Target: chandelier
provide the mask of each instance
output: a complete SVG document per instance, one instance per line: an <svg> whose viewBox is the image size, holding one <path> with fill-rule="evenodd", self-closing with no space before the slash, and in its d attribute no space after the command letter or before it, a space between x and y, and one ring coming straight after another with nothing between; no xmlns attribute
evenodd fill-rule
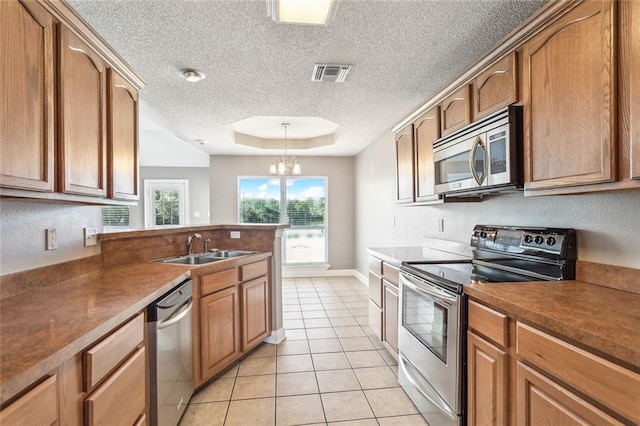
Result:
<svg viewBox="0 0 640 426"><path fill-rule="evenodd" d="M284 126L284 154L280 158L276 157L273 160L269 168L269 174L282 176L289 175L301 175L301 167L296 157L292 156L291 158L287 157L287 127L291 124L287 123L281 123L282 126Z"/></svg>

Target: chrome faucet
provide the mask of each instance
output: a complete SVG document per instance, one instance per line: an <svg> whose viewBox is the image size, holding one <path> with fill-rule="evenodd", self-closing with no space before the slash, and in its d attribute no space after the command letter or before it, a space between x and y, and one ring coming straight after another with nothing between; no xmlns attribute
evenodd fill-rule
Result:
<svg viewBox="0 0 640 426"><path fill-rule="evenodd" d="M194 235L188 235L187 239L188 251L188 255L193 255L193 246L195 239L200 239L202 238L201 234L197 233L192 234Z"/></svg>
<svg viewBox="0 0 640 426"><path fill-rule="evenodd" d="M211 241L211 239L207 238L204 242L204 253L207 253L209 250L209 245Z"/></svg>

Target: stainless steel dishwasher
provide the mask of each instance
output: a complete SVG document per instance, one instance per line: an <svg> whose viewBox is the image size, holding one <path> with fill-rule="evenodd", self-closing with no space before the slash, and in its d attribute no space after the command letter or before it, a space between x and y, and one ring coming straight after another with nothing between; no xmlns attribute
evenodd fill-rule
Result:
<svg viewBox="0 0 640 426"><path fill-rule="evenodd" d="M194 389L193 385L192 304L192 282L189 278L157 301L148 306L147 321L149 345L150 426L173 426L177 425L189 401Z"/></svg>

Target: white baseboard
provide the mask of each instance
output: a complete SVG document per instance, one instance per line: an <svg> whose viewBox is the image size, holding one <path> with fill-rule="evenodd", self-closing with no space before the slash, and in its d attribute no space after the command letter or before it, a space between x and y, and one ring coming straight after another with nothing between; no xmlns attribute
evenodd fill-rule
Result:
<svg viewBox="0 0 640 426"><path fill-rule="evenodd" d="M366 282L363 275L354 269L327 269L323 267L282 267L282 274L283 278L321 277L351 276L357 277L360 281Z"/></svg>
<svg viewBox="0 0 640 426"><path fill-rule="evenodd" d="M368 286L368 277L361 273L357 270L353 270L354 272L354 274L353 275L360 281L364 284Z"/></svg>
<svg viewBox="0 0 640 426"><path fill-rule="evenodd" d="M281 328L277 330L272 330L272 331L271 335L264 340L265 343L274 344L278 344L285 340L286 338L286 331L284 327Z"/></svg>

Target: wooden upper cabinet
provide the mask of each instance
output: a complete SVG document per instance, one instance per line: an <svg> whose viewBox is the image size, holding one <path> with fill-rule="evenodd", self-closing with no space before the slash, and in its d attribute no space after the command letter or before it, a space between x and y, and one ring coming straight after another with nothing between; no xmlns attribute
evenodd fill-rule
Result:
<svg viewBox="0 0 640 426"><path fill-rule="evenodd" d="M501 108L517 101L517 63L516 52L512 52L478 75L473 81L473 93L474 119L480 118Z"/></svg>
<svg viewBox="0 0 640 426"><path fill-rule="evenodd" d="M441 107L441 130L442 136L449 134L471 123L471 99L470 86L466 84L460 88L443 100L440 105Z"/></svg>
<svg viewBox="0 0 640 426"><path fill-rule="evenodd" d="M139 199L138 182L138 91L122 77L113 70L108 69L108 97L109 103L108 136L109 198L134 201Z"/></svg>
<svg viewBox="0 0 640 426"><path fill-rule="evenodd" d="M587 0L551 24L523 46L523 98L525 106L524 123L525 163L525 189L529 190L599 183L615 180L616 142L614 134L616 73L615 69L614 4L612 0Z"/></svg>
<svg viewBox="0 0 640 426"><path fill-rule="evenodd" d="M413 124L410 124L397 132L395 136L396 151L397 179L397 203L412 203L414 200L414 186L413 182L414 170L414 154L413 131Z"/></svg>
<svg viewBox="0 0 640 426"><path fill-rule="evenodd" d="M0 106L0 186L11 188L53 192L54 188L54 58L53 19L41 6L34 2L0 1L0 78L3 99Z"/></svg>
<svg viewBox="0 0 640 426"><path fill-rule="evenodd" d="M60 120L59 151L61 192L102 197L107 196L106 173L107 169L106 132L106 66L102 59L85 43L64 26L60 26L60 82L59 116Z"/></svg>
<svg viewBox="0 0 640 426"><path fill-rule="evenodd" d="M624 1L618 3L619 10L620 38L620 60L619 101L621 153L622 157L619 163L621 168L620 173L622 178L640 179L640 1Z"/></svg>
<svg viewBox="0 0 640 426"><path fill-rule="evenodd" d="M440 138L440 113L439 106L434 106L414 121L415 135L415 155L416 159L415 182L416 201L432 201L439 200L439 196L435 193L435 174L433 156L433 143Z"/></svg>

